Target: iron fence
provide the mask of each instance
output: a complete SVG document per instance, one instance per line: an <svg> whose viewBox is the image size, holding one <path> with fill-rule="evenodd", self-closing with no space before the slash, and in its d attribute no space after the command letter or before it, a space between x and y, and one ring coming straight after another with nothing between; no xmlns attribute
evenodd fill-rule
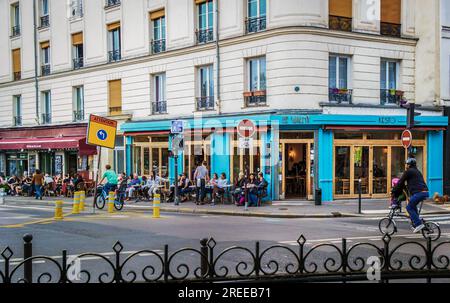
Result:
<svg viewBox="0 0 450 303"><path fill-rule="evenodd" d="M329 91L329 100L330 102L345 103L352 104L352 89L346 89L330 88Z"/></svg>
<svg viewBox="0 0 450 303"><path fill-rule="evenodd" d="M105 3L105 9L108 8L117 6L121 4L121 0L106 0Z"/></svg>
<svg viewBox="0 0 450 303"><path fill-rule="evenodd" d="M73 59L73 69L79 69L83 67L84 65L84 58L82 57L78 57Z"/></svg>
<svg viewBox="0 0 450 303"><path fill-rule="evenodd" d="M204 96L200 97L197 97L196 100L196 107L198 111L213 110L214 110L214 96Z"/></svg>
<svg viewBox="0 0 450 303"><path fill-rule="evenodd" d="M45 64L41 66L41 75L44 76L50 75L50 64Z"/></svg>
<svg viewBox="0 0 450 303"><path fill-rule="evenodd" d="M201 29L196 31L197 44L199 44L211 42L214 40L214 35L213 30L212 28L209 28L205 29Z"/></svg>
<svg viewBox="0 0 450 303"><path fill-rule="evenodd" d="M161 39L159 40L152 40L151 45L152 54L155 54L163 52L166 50L166 41L165 39Z"/></svg>
<svg viewBox="0 0 450 303"><path fill-rule="evenodd" d="M397 24L384 22L381 22L380 25L380 34L386 36L397 37L401 37L401 24Z"/></svg>
<svg viewBox="0 0 450 303"><path fill-rule="evenodd" d="M44 15L46 16L41 16L40 19L40 28L45 28L50 26L49 21L49 15Z"/></svg>
<svg viewBox="0 0 450 303"><path fill-rule="evenodd" d="M330 15L329 18L329 29L333 30L346 31L351 32L352 30L352 18L344 17L340 16L336 16Z"/></svg>
<svg viewBox="0 0 450 303"><path fill-rule="evenodd" d="M11 29L11 37L15 37L20 36L21 32L21 30L20 25L16 25L17 26L13 26Z"/></svg>
<svg viewBox="0 0 450 303"><path fill-rule="evenodd" d="M350 245L346 239L342 239L340 244L326 243L311 245L303 235L291 246L277 244L263 247L259 241L255 243L253 248L234 246L221 250L217 249L218 244L213 238L200 240L200 249L189 247L170 252L168 244L164 246L162 251L146 249L134 252L126 252L123 245L118 241L113 247L113 252L107 255L96 253L84 253L70 257L67 250L63 250L60 257L53 256L33 255L32 234L23 236L23 259L13 259L14 253L8 246L2 251L0 261L0 283L128 283L139 282L170 283L183 281L198 282L227 282L249 281L272 282L282 281L327 282L368 281L387 282L398 279L423 279L429 283L436 279L450 279L450 241L434 242L429 238L425 241L408 241L397 244L392 243L392 238L388 235L383 236L380 246L370 242L360 242ZM91 266L85 268L79 267L79 280L72 280L72 274L77 260L82 260L92 258L107 267L107 271L96 270ZM144 255L149 257L137 269L129 266L134 260ZM370 279L376 269L379 273L378 279ZM378 267L371 263L374 258L379 260ZM36 263L46 263L45 271Z"/></svg>
<svg viewBox="0 0 450 303"><path fill-rule="evenodd" d="M119 61L121 60L121 53L120 49L118 50L113 50L108 52L108 61L109 63Z"/></svg>
<svg viewBox="0 0 450 303"><path fill-rule="evenodd" d="M254 33L262 31L266 29L266 16L262 16L260 17L250 17L246 19L245 23L246 33Z"/></svg>

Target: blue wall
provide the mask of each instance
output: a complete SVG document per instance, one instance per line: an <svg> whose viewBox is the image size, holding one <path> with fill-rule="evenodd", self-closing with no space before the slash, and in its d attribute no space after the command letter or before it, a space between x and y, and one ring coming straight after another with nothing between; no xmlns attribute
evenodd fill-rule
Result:
<svg viewBox="0 0 450 303"><path fill-rule="evenodd" d="M126 174L129 175L132 173L132 160L133 158L132 151L133 137L127 136L126 139L126 148L125 152L126 162Z"/></svg>
<svg viewBox="0 0 450 303"><path fill-rule="evenodd" d="M333 179L332 181L333 173L333 134L331 130L327 130L319 129L318 134L319 134L318 139L319 143L318 152L319 154L314 156L319 158L319 164L318 186L322 191L322 201L324 202L333 201Z"/></svg>
<svg viewBox="0 0 450 303"><path fill-rule="evenodd" d="M219 176L223 172L227 174L227 177L230 182L233 182L233 180L230 180L230 173L229 175L230 167L230 158L229 153L231 141L230 140L230 134L224 132L222 133L215 133L212 135L211 146L211 169L210 174L217 173Z"/></svg>
<svg viewBox="0 0 450 303"><path fill-rule="evenodd" d="M429 131L427 135L427 184L429 188L430 196L437 192L441 195L443 194L443 131Z"/></svg>

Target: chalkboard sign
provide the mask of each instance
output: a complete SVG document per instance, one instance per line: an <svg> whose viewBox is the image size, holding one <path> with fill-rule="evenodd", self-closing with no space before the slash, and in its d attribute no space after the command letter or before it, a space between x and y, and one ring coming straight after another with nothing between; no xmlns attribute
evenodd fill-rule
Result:
<svg viewBox="0 0 450 303"><path fill-rule="evenodd" d="M61 174L62 176L62 167L63 169L62 164L63 166L62 161L62 155L56 155L55 158L55 173L56 175Z"/></svg>

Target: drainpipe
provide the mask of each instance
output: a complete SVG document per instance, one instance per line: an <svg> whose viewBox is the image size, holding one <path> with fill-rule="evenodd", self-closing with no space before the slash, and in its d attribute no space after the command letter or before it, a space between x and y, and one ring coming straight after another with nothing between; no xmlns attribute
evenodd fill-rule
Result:
<svg viewBox="0 0 450 303"><path fill-rule="evenodd" d="M215 19L216 27L215 25L216 39L216 87L217 87L216 91L216 95L217 101L216 101L218 112L218 114L221 114L221 110L220 91L220 58L219 37L219 0L216 0L216 10Z"/></svg>
<svg viewBox="0 0 450 303"><path fill-rule="evenodd" d="M36 6L36 0L33 0L33 13L34 23L33 21L34 29L34 64L35 74L34 78L35 86L35 99L36 121L38 125L40 124L39 113L39 93L38 72L38 59L37 38L37 25L36 21L37 17Z"/></svg>

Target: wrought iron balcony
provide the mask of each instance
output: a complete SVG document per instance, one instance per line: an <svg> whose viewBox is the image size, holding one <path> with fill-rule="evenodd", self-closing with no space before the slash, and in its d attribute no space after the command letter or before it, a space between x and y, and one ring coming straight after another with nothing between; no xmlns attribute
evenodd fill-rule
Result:
<svg viewBox="0 0 450 303"><path fill-rule="evenodd" d="M160 53L166 51L166 41L165 39L162 39L158 40L152 40L151 45L151 50L152 54L155 54Z"/></svg>
<svg viewBox="0 0 450 303"><path fill-rule="evenodd" d="M44 76L49 75L50 73L50 64L45 64L41 66L41 75Z"/></svg>
<svg viewBox="0 0 450 303"><path fill-rule="evenodd" d="M403 100L404 92L399 90L393 89L381 89L380 92L380 102L382 105L387 104L399 104Z"/></svg>
<svg viewBox="0 0 450 303"><path fill-rule="evenodd" d="M336 16L330 15L329 18L329 29L334 30L344 31L348 31L351 32L352 30L352 18L344 17L340 16Z"/></svg>
<svg viewBox="0 0 450 303"><path fill-rule="evenodd" d="M121 60L121 51L119 50L115 50L113 51L109 51L108 54L108 62L115 62Z"/></svg>
<svg viewBox="0 0 450 303"><path fill-rule="evenodd" d="M121 1L119 0L106 0L105 5L105 9L117 6L121 4Z"/></svg>
<svg viewBox="0 0 450 303"><path fill-rule="evenodd" d="M22 124L22 117L20 116L17 116L13 117L13 120L14 126L21 126Z"/></svg>
<svg viewBox="0 0 450 303"><path fill-rule="evenodd" d="M44 28L49 27L50 23L49 25L49 15L45 15L47 16L41 16L40 19L40 27L38 28Z"/></svg>
<svg viewBox="0 0 450 303"><path fill-rule="evenodd" d="M51 113L42 113L41 116L41 124L51 124Z"/></svg>
<svg viewBox="0 0 450 303"><path fill-rule="evenodd" d="M11 37L15 37L20 36L21 32L20 25L15 25L17 26L13 26L11 32Z"/></svg>
<svg viewBox="0 0 450 303"><path fill-rule="evenodd" d="M152 114L163 114L167 113L167 101L156 101L152 103Z"/></svg>
<svg viewBox="0 0 450 303"><path fill-rule="evenodd" d="M72 5L71 8L71 18L76 19L74 18L79 18L83 17L83 7L81 1L80 3Z"/></svg>
<svg viewBox="0 0 450 303"><path fill-rule="evenodd" d="M245 105L247 107L263 106L267 104L266 99L266 91L264 90L262 91L258 91L246 92L244 93Z"/></svg>
<svg viewBox="0 0 450 303"><path fill-rule="evenodd" d="M212 40L213 42L214 38L213 28L207 28L209 29L205 29L197 30L196 32L197 42L198 44L211 42Z"/></svg>
<svg viewBox="0 0 450 303"><path fill-rule="evenodd" d="M20 71L18 72L14 72L14 76L13 74L14 78L14 82L15 81L21 80L21 73Z"/></svg>
<svg viewBox="0 0 450 303"><path fill-rule="evenodd" d="M349 89L330 88L329 91L329 101L332 102L336 102L339 104L344 102L345 103L352 104L352 91L353 90Z"/></svg>
<svg viewBox="0 0 450 303"><path fill-rule="evenodd" d="M199 111L210 110L214 110L214 96L202 96L204 97L200 97L196 98L196 109Z"/></svg>
<svg viewBox="0 0 450 303"><path fill-rule="evenodd" d="M262 31L266 29L266 16L263 16L259 17L251 17L246 19L246 33L252 33Z"/></svg>
<svg viewBox="0 0 450 303"><path fill-rule="evenodd" d="M73 122L84 121L85 117L84 119L84 111L82 110L76 110L78 111L73 111Z"/></svg>
<svg viewBox="0 0 450 303"><path fill-rule="evenodd" d="M380 25L380 34L386 36L397 37L401 37L401 24L397 24L384 22L381 22Z"/></svg>
<svg viewBox="0 0 450 303"><path fill-rule="evenodd" d="M73 61L73 69L79 69L83 67L84 65L84 61L83 57L78 57L80 58L74 58Z"/></svg>

